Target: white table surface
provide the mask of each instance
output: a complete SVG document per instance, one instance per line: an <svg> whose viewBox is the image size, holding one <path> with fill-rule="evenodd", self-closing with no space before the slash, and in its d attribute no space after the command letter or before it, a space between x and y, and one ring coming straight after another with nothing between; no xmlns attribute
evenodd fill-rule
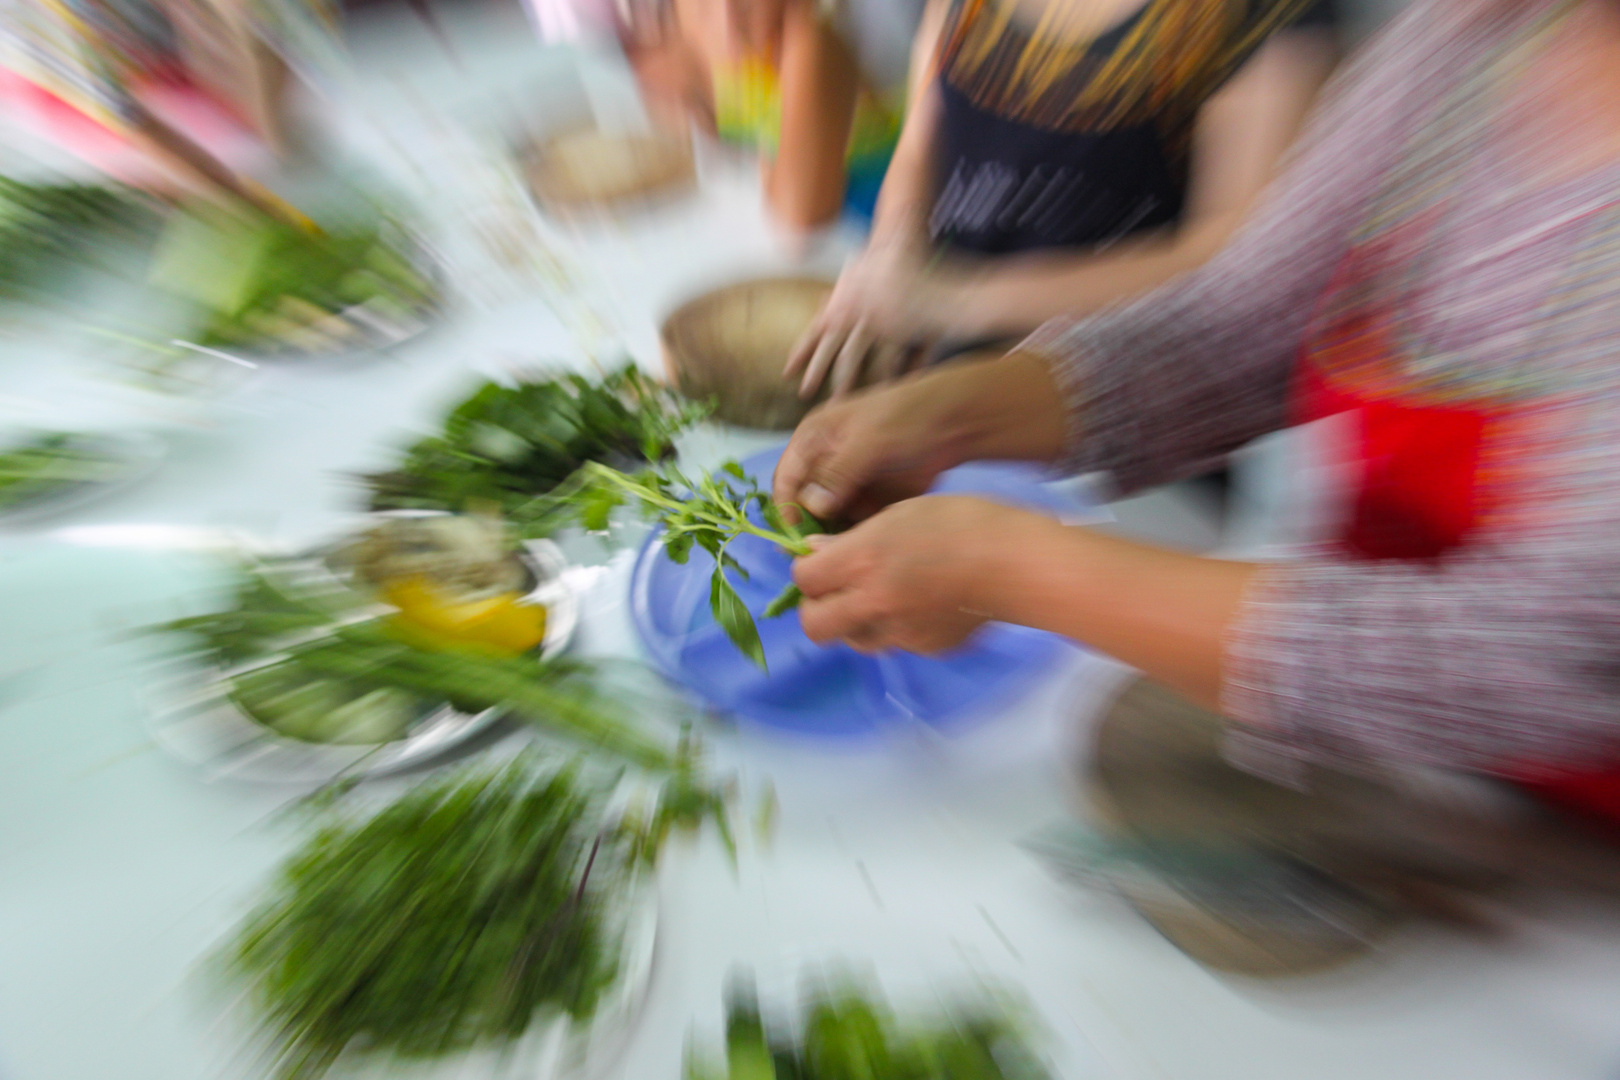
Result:
<svg viewBox="0 0 1620 1080"><path fill-rule="evenodd" d="M299 834L274 813L294 792L205 779L153 747L143 725L141 643L128 631L172 613L207 577L195 555L172 549L175 526L244 529L294 542L338 529L356 504L345 474L377 464L482 373L544 358L581 368L618 341L643 365L656 366L655 318L683 297L721 279L786 264L764 224L748 167L709 161L702 195L617 223L541 228L574 284L498 271L473 245L444 245L464 292L444 326L387 356L337 364L268 364L232 396L194 412L155 411L97 377L107 359L76 335L23 328L0 340L0 394L14 408L149 426L171 444L163 469L135 488L0 541L0 1074L8 1080L205 1080L254 1075L235 1028L219 1019L220 993L197 969ZM835 746L719 727L710 736L718 763L756 786L768 777L781 797L780 833L768 851L750 844L735 875L712 843L675 852L664 881L660 941L649 999L612 1078L673 1080L688 1031L715 1032L724 975L738 961L754 965L765 987L786 996L801 965L840 960L869 965L902 1001L981 974L1023 987L1052 1031L1052 1058L1063 1078L1537 1078L1620 1076L1620 931L1600 913L1568 909L1517 922L1499 941L1415 932L1382 957L1339 975L1272 985L1213 976L1185 959L1115 900L1057 886L1015 842L1065 812L1067 767L1111 670L1077 659L1031 696L956 741L900 736L879 745ZM453 69L418 26L376 25L358 35L367 76L335 105L346 143L410 189L445 236L494 205L493 139L523 108L553 118L581 105L632 123L636 109L619 70L603 59L535 49L515 12L452 24L464 70ZM634 655L620 555L592 583L577 648L586 655ZM767 445L771 439L706 429L687 440L687 452L703 462ZM831 270L847 237L830 245L817 264ZM450 1065L427 1076L485 1075Z"/></svg>

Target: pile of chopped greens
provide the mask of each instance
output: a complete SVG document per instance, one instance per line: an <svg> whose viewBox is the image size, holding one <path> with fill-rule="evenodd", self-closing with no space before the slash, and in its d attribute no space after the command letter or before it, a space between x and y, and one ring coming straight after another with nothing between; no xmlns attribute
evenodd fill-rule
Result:
<svg viewBox="0 0 1620 1080"><path fill-rule="evenodd" d="M115 478L127 466L124 461L108 453L106 447L93 439L70 433L54 432L41 434L25 442L0 451L0 512L19 507L67 488L87 484L103 483Z"/></svg>
<svg viewBox="0 0 1620 1080"><path fill-rule="evenodd" d="M71 263L86 261L98 243L117 235L135 236L155 222L157 216L137 199L117 189L85 184L31 184L0 176L0 298L32 296Z"/></svg>
<svg viewBox="0 0 1620 1080"><path fill-rule="evenodd" d="M206 314L194 342L205 347L319 354L395 341L420 328L437 299L437 285L386 235L387 225L350 226L312 232L264 214L197 212L175 215L160 244L151 275L154 284L198 303Z"/></svg>
<svg viewBox="0 0 1620 1080"><path fill-rule="evenodd" d="M225 675L230 698L251 717L282 734L310 741L372 743L405 736L411 723L445 703L469 714L493 709L643 768L665 770L678 765L674 747L629 717L625 706L604 690L590 665L579 661L503 655L476 646L448 647L386 614L371 614L362 605L365 598L351 592L301 587L267 567L242 568L228 607L219 612L173 621L160 628L190 640L196 658Z"/></svg>
<svg viewBox="0 0 1620 1080"><path fill-rule="evenodd" d="M943 1015L901 1021L875 996L849 980L810 998L797 1025L766 1024L751 984L734 979L728 1006L724 1065L689 1052L685 1070L686 1080L1049 1080L1051 1075L1029 1048L1027 1036L1012 1009L985 999Z"/></svg>
<svg viewBox="0 0 1620 1080"><path fill-rule="evenodd" d="M606 531L613 513L620 505L633 504L664 529L664 553L675 563L685 565L695 544L709 554L715 562L710 581L710 605L715 620L737 647L763 669L767 663L754 619L726 576L729 571L747 577L747 573L726 548L739 536L747 535L763 539L798 557L810 553L807 536L828 531L821 522L799 508L796 522L788 522L781 509L735 461L725 463L717 474L703 473L691 479L670 463L629 475L602 464L588 464L557 497L589 531ZM770 619L795 608L803 597L796 585L789 584L761 613Z"/></svg>
<svg viewBox="0 0 1620 1080"><path fill-rule="evenodd" d="M502 766L474 765L417 785L379 812L365 816L342 791L322 797L320 830L281 868L265 901L249 917L223 956L227 972L246 983L270 1041L276 1075L284 1080L314 1080L349 1058L425 1059L475 1048L509 1046L541 1019L589 1020L621 975L627 898L670 816L610 818L603 806L612 781L589 781L577 764L556 768L531 750Z"/></svg>
<svg viewBox="0 0 1620 1080"><path fill-rule="evenodd" d="M684 402L633 366L626 366L596 382L575 374L508 386L488 382L449 413L440 432L412 445L397 468L367 477L373 509L430 509L457 512L482 506L496 508L526 536L543 536L561 526L564 518L554 500L543 498L587 463L600 462L625 466L667 458L673 451L673 436L705 415L706 409Z"/></svg>

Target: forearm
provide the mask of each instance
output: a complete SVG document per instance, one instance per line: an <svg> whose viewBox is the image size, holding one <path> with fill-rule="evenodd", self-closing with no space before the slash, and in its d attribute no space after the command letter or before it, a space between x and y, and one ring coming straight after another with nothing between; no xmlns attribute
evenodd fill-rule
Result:
<svg viewBox="0 0 1620 1080"><path fill-rule="evenodd" d="M807 233L836 219L843 202L846 179L846 160L860 77L852 54L833 28L822 20L813 4L793 4L787 15L781 64L782 106L781 127L776 156L765 166L765 195L775 217L791 229Z"/></svg>
<svg viewBox="0 0 1620 1080"><path fill-rule="evenodd" d="M928 416L928 426L937 433L943 463L949 466L977 460L1052 461L1063 451L1067 417L1049 366L1041 358L1028 354L1012 354L984 360L982 353L909 378L907 390L915 397L917 415Z"/></svg>
<svg viewBox="0 0 1620 1080"><path fill-rule="evenodd" d="M1036 627L1065 636L1124 661L1211 709L1218 705L1223 675L1223 641L1257 568L1254 564L1217 560L1175 552L1031 516L1021 532L989 538L974 607L1001 621Z"/></svg>
<svg viewBox="0 0 1620 1080"><path fill-rule="evenodd" d="M1178 230L1123 242L1103 253L1041 252L990 259L949 258L935 273L941 335L955 340L982 340L1027 334L1051 318L1088 316L1119 301L1152 290L1180 274L1197 268L1214 255L1232 234L1242 217L1234 213L1192 223Z"/></svg>
<svg viewBox="0 0 1620 1080"><path fill-rule="evenodd" d="M927 224L935 196L935 135L937 130L939 106L937 92L929 87L912 101L901 136L886 172L875 210L870 243L876 245L889 242L923 243L928 235Z"/></svg>

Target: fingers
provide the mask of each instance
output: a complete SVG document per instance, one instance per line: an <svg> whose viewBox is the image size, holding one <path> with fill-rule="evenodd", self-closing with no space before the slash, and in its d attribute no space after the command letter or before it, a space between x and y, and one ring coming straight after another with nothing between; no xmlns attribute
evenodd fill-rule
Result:
<svg viewBox="0 0 1620 1080"><path fill-rule="evenodd" d="M874 649L882 648L883 640L878 623L865 608L863 599L855 592L843 592L819 599L807 599L800 604L799 612L801 627L808 638L820 646L841 641Z"/></svg>
<svg viewBox="0 0 1620 1080"><path fill-rule="evenodd" d="M879 449L873 442L873 433L846 430L841 440L813 462L799 493L798 502L813 515L823 520L835 517L866 484L878 463Z"/></svg>
<svg viewBox="0 0 1620 1080"><path fill-rule="evenodd" d="M829 325L823 327L807 362L798 392L801 399L809 399L815 396L849 336L849 331L844 325Z"/></svg>
<svg viewBox="0 0 1620 1080"><path fill-rule="evenodd" d="M802 491L819 459L826 451L829 437L827 429L831 426L826 409L822 408L812 412L795 430L774 471L772 490L773 501L789 510L801 501Z"/></svg>
<svg viewBox="0 0 1620 1080"><path fill-rule="evenodd" d="M821 340L828 333L829 327L828 311L824 308L812 321L795 343L782 372L784 379L790 380L801 374L809 363Z"/></svg>
<svg viewBox="0 0 1620 1080"><path fill-rule="evenodd" d="M795 559L792 568L793 580L807 599L823 598L849 586L853 578L847 557L849 533L841 537L818 537L812 553Z"/></svg>
<svg viewBox="0 0 1620 1080"><path fill-rule="evenodd" d="M832 372L832 391L835 396L846 394L854 388L860 376L863 365L874 344L874 337L868 320L863 318L857 322L838 353Z"/></svg>
<svg viewBox="0 0 1620 1080"><path fill-rule="evenodd" d="M911 354L915 351L908 346L891 341L886 341L879 344L873 351L871 360L868 366L868 372L873 383L891 381L907 371L911 365Z"/></svg>

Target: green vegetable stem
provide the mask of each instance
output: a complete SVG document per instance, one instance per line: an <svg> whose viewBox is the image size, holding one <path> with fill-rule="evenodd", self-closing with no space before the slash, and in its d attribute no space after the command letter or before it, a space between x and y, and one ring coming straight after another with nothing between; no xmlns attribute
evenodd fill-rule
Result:
<svg viewBox="0 0 1620 1080"><path fill-rule="evenodd" d="M710 580L710 604L715 620L739 650L764 669L767 663L755 621L728 578L728 570L747 577L747 571L726 551L731 542L743 534L765 540L798 557L811 553L808 536L824 531L822 525L801 509L799 523L789 523L778 506L735 461L725 463L716 474L706 472L690 479L671 463L628 475L598 462L585 466L563 497L573 504L582 525L592 532L606 531L615 509L631 502L664 528L664 552L675 563L685 565L695 544L716 561ZM764 608L764 617L776 617L796 607L803 596L792 583Z"/></svg>

